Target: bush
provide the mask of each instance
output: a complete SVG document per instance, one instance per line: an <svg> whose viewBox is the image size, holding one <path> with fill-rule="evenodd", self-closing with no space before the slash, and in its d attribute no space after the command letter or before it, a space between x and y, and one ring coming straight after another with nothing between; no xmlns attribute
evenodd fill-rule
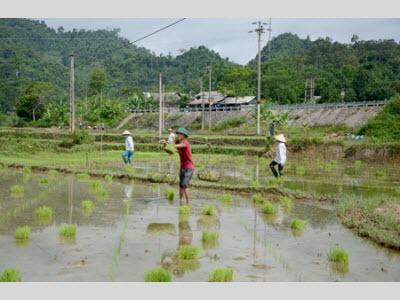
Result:
<svg viewBox="0 0 400 300"><path fill-rule="evenodd" d="M214 132L215 131L220 131L238 127L243 124L245 124L247 120L245 116L236 116L238 117L233 117L225 119L220 121L212 128Z"/></svg>
<svg viewBox="0 0 400 300"><path fill-rule="evenodd" d="M217 268L210 272L209 278L209 282L231 282L233 279L233 269L227 268Z"/></svg>
<svg viewBox="0 0 400 300"><path fill-rule="evenodd" d="M189 259L195 259L198 257L199 253L199 249L193 246L189 245L183 245L181 246L180 246L177 252L177 257L180 259L188 260Z"/></svg>
<svg viewBox="0 0 400 300"><path fill-rule="evenodd" d="M4 269L0 276L0 282L20 282L21 280L21 275L19 270L11 268L7 268L5 269Z"/></svg>
<svg viewBox="0 0 400 300"><path fill-rule="evenodd" d="M170 282L172 279L172 277L170 273L166 270L160 267L159 267L151 270L145 274L145 282Z"/></svg>

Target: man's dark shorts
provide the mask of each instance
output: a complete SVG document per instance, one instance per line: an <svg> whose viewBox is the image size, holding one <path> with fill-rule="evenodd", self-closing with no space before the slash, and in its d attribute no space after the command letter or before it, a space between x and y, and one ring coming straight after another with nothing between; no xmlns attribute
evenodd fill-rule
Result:
<svg viewBox="0 0 400 300"><path fill-rule="evenodd" d="M187 188L189 185L189 183L193 175L193 169L180 169L179 180L180 178L180 184L179 184L181 188Z"/></svg>

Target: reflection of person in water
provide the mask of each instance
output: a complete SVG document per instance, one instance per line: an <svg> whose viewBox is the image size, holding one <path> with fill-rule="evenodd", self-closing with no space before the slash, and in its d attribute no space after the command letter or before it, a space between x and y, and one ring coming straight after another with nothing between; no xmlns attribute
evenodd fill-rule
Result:
<svg viewBox="0 0 400 300"><path fill-rule="evenodd" d="M184 245L191 245L192 243L193 238L193 234L187 217L185 216L179 216L178 231L179 229L179 246Z"/></svg>
<svg viewBox="0 0 400 300"><path fill-rule="evenodd" d="M124 192L127 199L130 199L132 196L133 191L133 187L132 184L127 184L129 185L125 185L124 188Z"/></svg>

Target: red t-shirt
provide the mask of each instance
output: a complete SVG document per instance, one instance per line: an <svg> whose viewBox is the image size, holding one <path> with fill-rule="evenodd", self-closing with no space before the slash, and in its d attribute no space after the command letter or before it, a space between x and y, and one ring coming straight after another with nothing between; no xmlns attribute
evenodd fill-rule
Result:
<svg viewBox="0 0 400 300"><path fill-rule="evenodd" d="M183 140L181 143L185 144L187 146L183 148L178 148L178 152L180 157L181 167L181 169L194 169L194 163L192 159L192 155L191 146L188 140Z"/></svg>

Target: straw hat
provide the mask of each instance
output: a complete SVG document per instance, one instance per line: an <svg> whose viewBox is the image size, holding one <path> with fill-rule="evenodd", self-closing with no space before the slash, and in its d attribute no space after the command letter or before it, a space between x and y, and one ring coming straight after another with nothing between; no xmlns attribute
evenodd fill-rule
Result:
<svg viewBox="0 0 400 300"><path fill-rule="evenodd" d="M121 134L124 135L131 135L131 132L127 130L126 130Z"/></svg>
<svg viewBox="0 0 400 300"><path fill-rule="evenodd" d="M280 142L286 143L286 139L283 134L279 134L275 136L274 135L275 140L279 141Z"/></svg>

